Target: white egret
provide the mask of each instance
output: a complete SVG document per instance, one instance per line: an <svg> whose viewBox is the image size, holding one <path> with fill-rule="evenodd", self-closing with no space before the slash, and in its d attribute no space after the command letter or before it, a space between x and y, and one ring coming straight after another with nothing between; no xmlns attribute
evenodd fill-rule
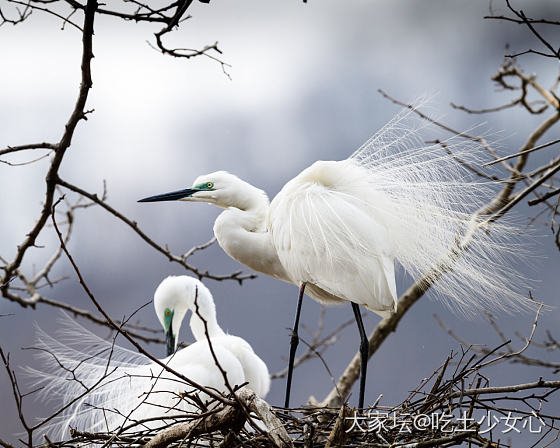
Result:
<svg viewBox="0 0 560 448"><path fill-rule="evenodd" d="M47 428L53 436L63 439L71 428L89 432L115 431L130 425L136 430L146 428L152 429L163 425L166 419L185 412L196 412L200 410L198 402L188 395L198 391L176 376L137 352L121 347L90 332L66 315L56 339L38 329L38 351L44 367L40 370L27 369L32 375L35 385L42 387L41 394L45 399L56 401L58 406L71 403ZM179 329L187 311L191 311L190 327L197 341L162 360L170 368L201 385L217 391L228 392L222 372L218 368L210 350L206 330L219 363L226 372L230 387L247 383L260 397L265 397L269 390L270 379L267 367L244 339L224 333L217 322L214 302L209 290L198 280L187 276L167 277L158 287L154 296L154 307L168 339L168 350L175 351ZM202 392L197 395L202 402L207 402L210 397Z"/></svg>
<svg viewBox="0 0 560 448"><path fill-rule="evenodd" d="M439 263L453 262L452 269L433 286L458 310L469 311L478 306L508 308L520 304L523 296L511 291L512 274L503 256L517 249L508 242L510 226L496 223L488 235L487 228L471 216L492 192L488 186L469 179L468 172L458 160L471 161L476 157L472 147L462 148L450 141L445 142L448 154L439 144L424 144L419 136L419 121L409 120L411 112L405 109L345 161L317 161L287 183L271 202L263 191L225 171L219 171L198 177L190 188L145 198L139 202L180 200L211 203L226 209L215 220L214 233L220 245L232 258L257 271L299 286L299 296L291 340L285 404L288 408L293 363L298 339L297 333L303 293L325 304L351 302L360 333L361 373L359 408L363 407L368 349L368 343L359 310L359 304L384 317L395 311L398 299L395 280L395 260L413 277L419 278ZM454 256L457 245L469 248L459 257Z"/></svg>

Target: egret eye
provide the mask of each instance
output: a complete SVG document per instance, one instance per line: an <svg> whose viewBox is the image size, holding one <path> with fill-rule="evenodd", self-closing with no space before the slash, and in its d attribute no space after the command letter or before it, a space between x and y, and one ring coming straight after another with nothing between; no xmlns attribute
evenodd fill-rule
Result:
<svg viewBox="0 0 560 448"><path fill-rule="evenodd" d="M171 313L170 309L168 307L164 312L165 316L169 316Z"/></svg>
<svg viewBox="0 0 560 448"><path fill-rule="evenodd" d="M212 182L208 182L206 185L207 188L210 189L214 187L214 183Z"/></svg>

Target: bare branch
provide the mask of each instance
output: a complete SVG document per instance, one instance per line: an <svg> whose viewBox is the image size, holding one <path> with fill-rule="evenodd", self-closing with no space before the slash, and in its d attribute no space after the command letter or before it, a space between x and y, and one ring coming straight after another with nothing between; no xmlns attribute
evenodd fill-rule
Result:
<svg viewBox="0 0 560 448"><path fill-rule="evenodd" d="M508 21L519 24L526 24L528 23L537 24L560 25L560 21L555 21L547 19L532 19L526 18L523 20L513 18L505 16L497 16L491 15L493 16L484 16L483 19L491 19L495 20Z"/></svg>
<svg viewBox="0 0 560 448"><path fill-rule="evenodd" d="M484 164L481 166L485 167L493 165L499 162L520 156L526 154L554 145L560 142L560 139L557 139L550 142L531 148L524 150L525 151L515 153L495 160Z"/></svg>
<svg viewBox="0 0 560 448"><path fill-rule="evenodd" d="M98 5L96 0L88 0L85 11L82 41L81 80L77 101L65 127L65 130L59 142L55 145L44 144L40 147L48 147L52 149L56 149L46 176L46 189L44 203L38 220L23 242L18 248L17 253L13 261L3 268L5 272L0 281L0 290L3 296L10 300L16 299L9 290L9 282L20 266L27 250L31 247L35 246L37 237L43 228L51 211L53 200L58 178L58 171L66 151L70 146L75 129L78 124L85 116L85 106L89 91L92 85L90 63L93 56L92 47L93 26L95 13ZM32 145L24 145L28 150Z"/></svg>
<svg viewBox="0 0 560 448"><path fill-rule="evenodd" d="M505 0L508 7L529 29L535 36L551 53L555 57L560 59L560 51L554 49L550 43L537 31L533 25L535 23L527 18L522 10L517 11L516 9L511 6L510 0ZM548 56L543 53L542 56Z"/></svg>
<svg viewBox="0 0 560 448"><path fill-rule="evenodd" d="M453 264L469 246L469 241L465 241L451 249L450 254L412 285L399 299L396 313L382 320L369 337L369 359L375 353L391 332L395 331L400 321L405 314L446 271L453 269ZM514 188L521 178L516 174L522 171L528 158L525 153L516 164L515 171L499 193L489 202L473 215L474 222L479 222L482 217L485 223L493 222L501 217L529 192L523 192L514 197L510 196ZM352 386L359 377L360 365L360 353L356 352L336 385L321 403L322 406L339 407L350 391ZM541 124L531 135L522 150L534 147L537 140L553 125L560 119L560 114L556 113ZM381 90L383 96L398 104L405 106L423 118L447 130L470 140L480 141L478 138L454 131L449 127L436 122L410 104L406 104L394 99ZM556 172L555 168L543 176L549 177ZM539 186L534 184L533 189Z"/></svg>
<svg viewBox="0 0 560 448"><path fill-rule="evenodd" d="M63 27L67 23L71 25L75 28L81 32L83 32L83 29L72 21L70 21L68 17L65 17L57 13L51 9L38 6L34 4L30 1L8 0L10 3L22 5L30 9L42 11L46 13L54 16L63 20ZM31 15L31 10L30 13Z"/></svg>
<svg viewBox="0 0 560 448"><path fill-rule="evenodd" d="M477 389L470 389L454 392L449 395L449 398L456 398L462 396L489 394L494 394L520 391L529 389L542 388L551 389L552 392L560 390L560 381L545 381L541 379L540 380L530 383L496 387L489 387Z"/></svg>
<svg viewBox="0 0 560 448"><path fill-rule="evenodd" d="M89 298L98 310L112 327L116 331L125 337L135 348L138 352L147 357L152 361L167 371L171 373L188 384L202 391L211 397L225 404L231 404L231 401L188 378L171 368L167 365L144 350L135 339L130 336L128 332L111 319L99 303L90 290L82 276L80 271L74 261L64 243L62 235L58 228L55 217L55 210L56 204L54 204L51 216L53 224L63 250L77 275L80 283Z"/></svg>
<svg viewBox="0 0 560 448"><path fill-rule="evenodd" d="M58 184L87 198L104 208L104 209L127 225L145 241L149 245L167 257L169 261L175 262L194 273L200 279L207 278L219 281L228 280L237 280L241 285L244 280L257 278L255 274L248 274L244 275L239 271L226 275L214 275L207 271L202 271L187 262L187 258L200 249L191 250L181 257L173 254L165 247L161 246L156 243L141 230L136 222L129 219L121 213L107 204L107 202L99 198L96 194L92 194L59 178Z"/></svg>
<svg viewBox="0 0 560 448"><path fill-rule="evenodd" d="M324 305L321 309L321 314L319 319L317 331L312 334L312 341L308 343L302 340L307 348L301 355L294 360L294 368L316 357L320 357L328 347L336 343L338 336L342 330L355 322L353 318L344 322L325 336L322 335L322 327L324 320ZM283 369L270 375L271 379L277 379L285 377L288 372L288 366Z"/></svg>
<svg viewBox="0 0 560 448"><path fill-rule="evenodd" d="M528 201L529 206L533 206L543 202L559 194L560 194L560 188L557 188L546 194L542 196L532 200Z"/></svg>
<svg viewBox="0 0 560 448"><path fill-rule="evenodd" d="M226 408L218 413L192 422L174 425L158 434L145 444L143 448L159 448L167 446L171 443L180 440L184 440L204 434L230 428L233 426L242 425L245 420L243 412L238 408L232 406ZM289 448L294 446L282 423L277 416L272 413L268 404L249 389L245 387L235 393L237 400L257 415L263 422L268 430L268 434L276 448Z"/></svg>

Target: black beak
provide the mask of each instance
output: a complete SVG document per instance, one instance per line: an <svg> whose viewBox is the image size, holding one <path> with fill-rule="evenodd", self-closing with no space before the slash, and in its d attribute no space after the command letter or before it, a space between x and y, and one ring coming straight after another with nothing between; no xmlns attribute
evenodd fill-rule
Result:
<svg viewBox="0 0 560 448"><path fill-rule="evenodd" d="M173 335L172 331L169 331L166 335L166 344L167 356L172 356L175 352L175 338Z"/></svg>
<svg viewBox="0 0 560 448"><path fill-rule="evenodd" d="M169 328L165 335L166 337L166 344L167 356L172 356L175 352L175 346L176 348L175 338L173 333L172 324L170 324Z"/></svg>
<svg viewBox="0 0 560 448"><path fill-rule="evenodd" d="M148 197L138 200L138 202L148 202L167 201L178 200L187 197L200 190L194 189L185 189L172 192L156 195Z"/></svg>

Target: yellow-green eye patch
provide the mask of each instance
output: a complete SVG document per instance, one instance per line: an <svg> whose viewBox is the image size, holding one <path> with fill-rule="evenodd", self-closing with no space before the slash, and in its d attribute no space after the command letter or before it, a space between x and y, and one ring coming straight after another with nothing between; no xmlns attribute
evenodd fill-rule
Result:
<svg viewBox="0 0 560 448"><path fill-rule="evenodd" d="M173 319L174 311L169 309L170 308L166 308L164 311L164 324L163 322L165 332L167 333L169 332L171 328L171 324Z"/></svg>
<svg viewBox="0 0 560 448"><path fill-rule="evenodd" d="M194 186L193 188L199 191L210 191L214 190L214 183L212 182L206 182Z"/></svg>

